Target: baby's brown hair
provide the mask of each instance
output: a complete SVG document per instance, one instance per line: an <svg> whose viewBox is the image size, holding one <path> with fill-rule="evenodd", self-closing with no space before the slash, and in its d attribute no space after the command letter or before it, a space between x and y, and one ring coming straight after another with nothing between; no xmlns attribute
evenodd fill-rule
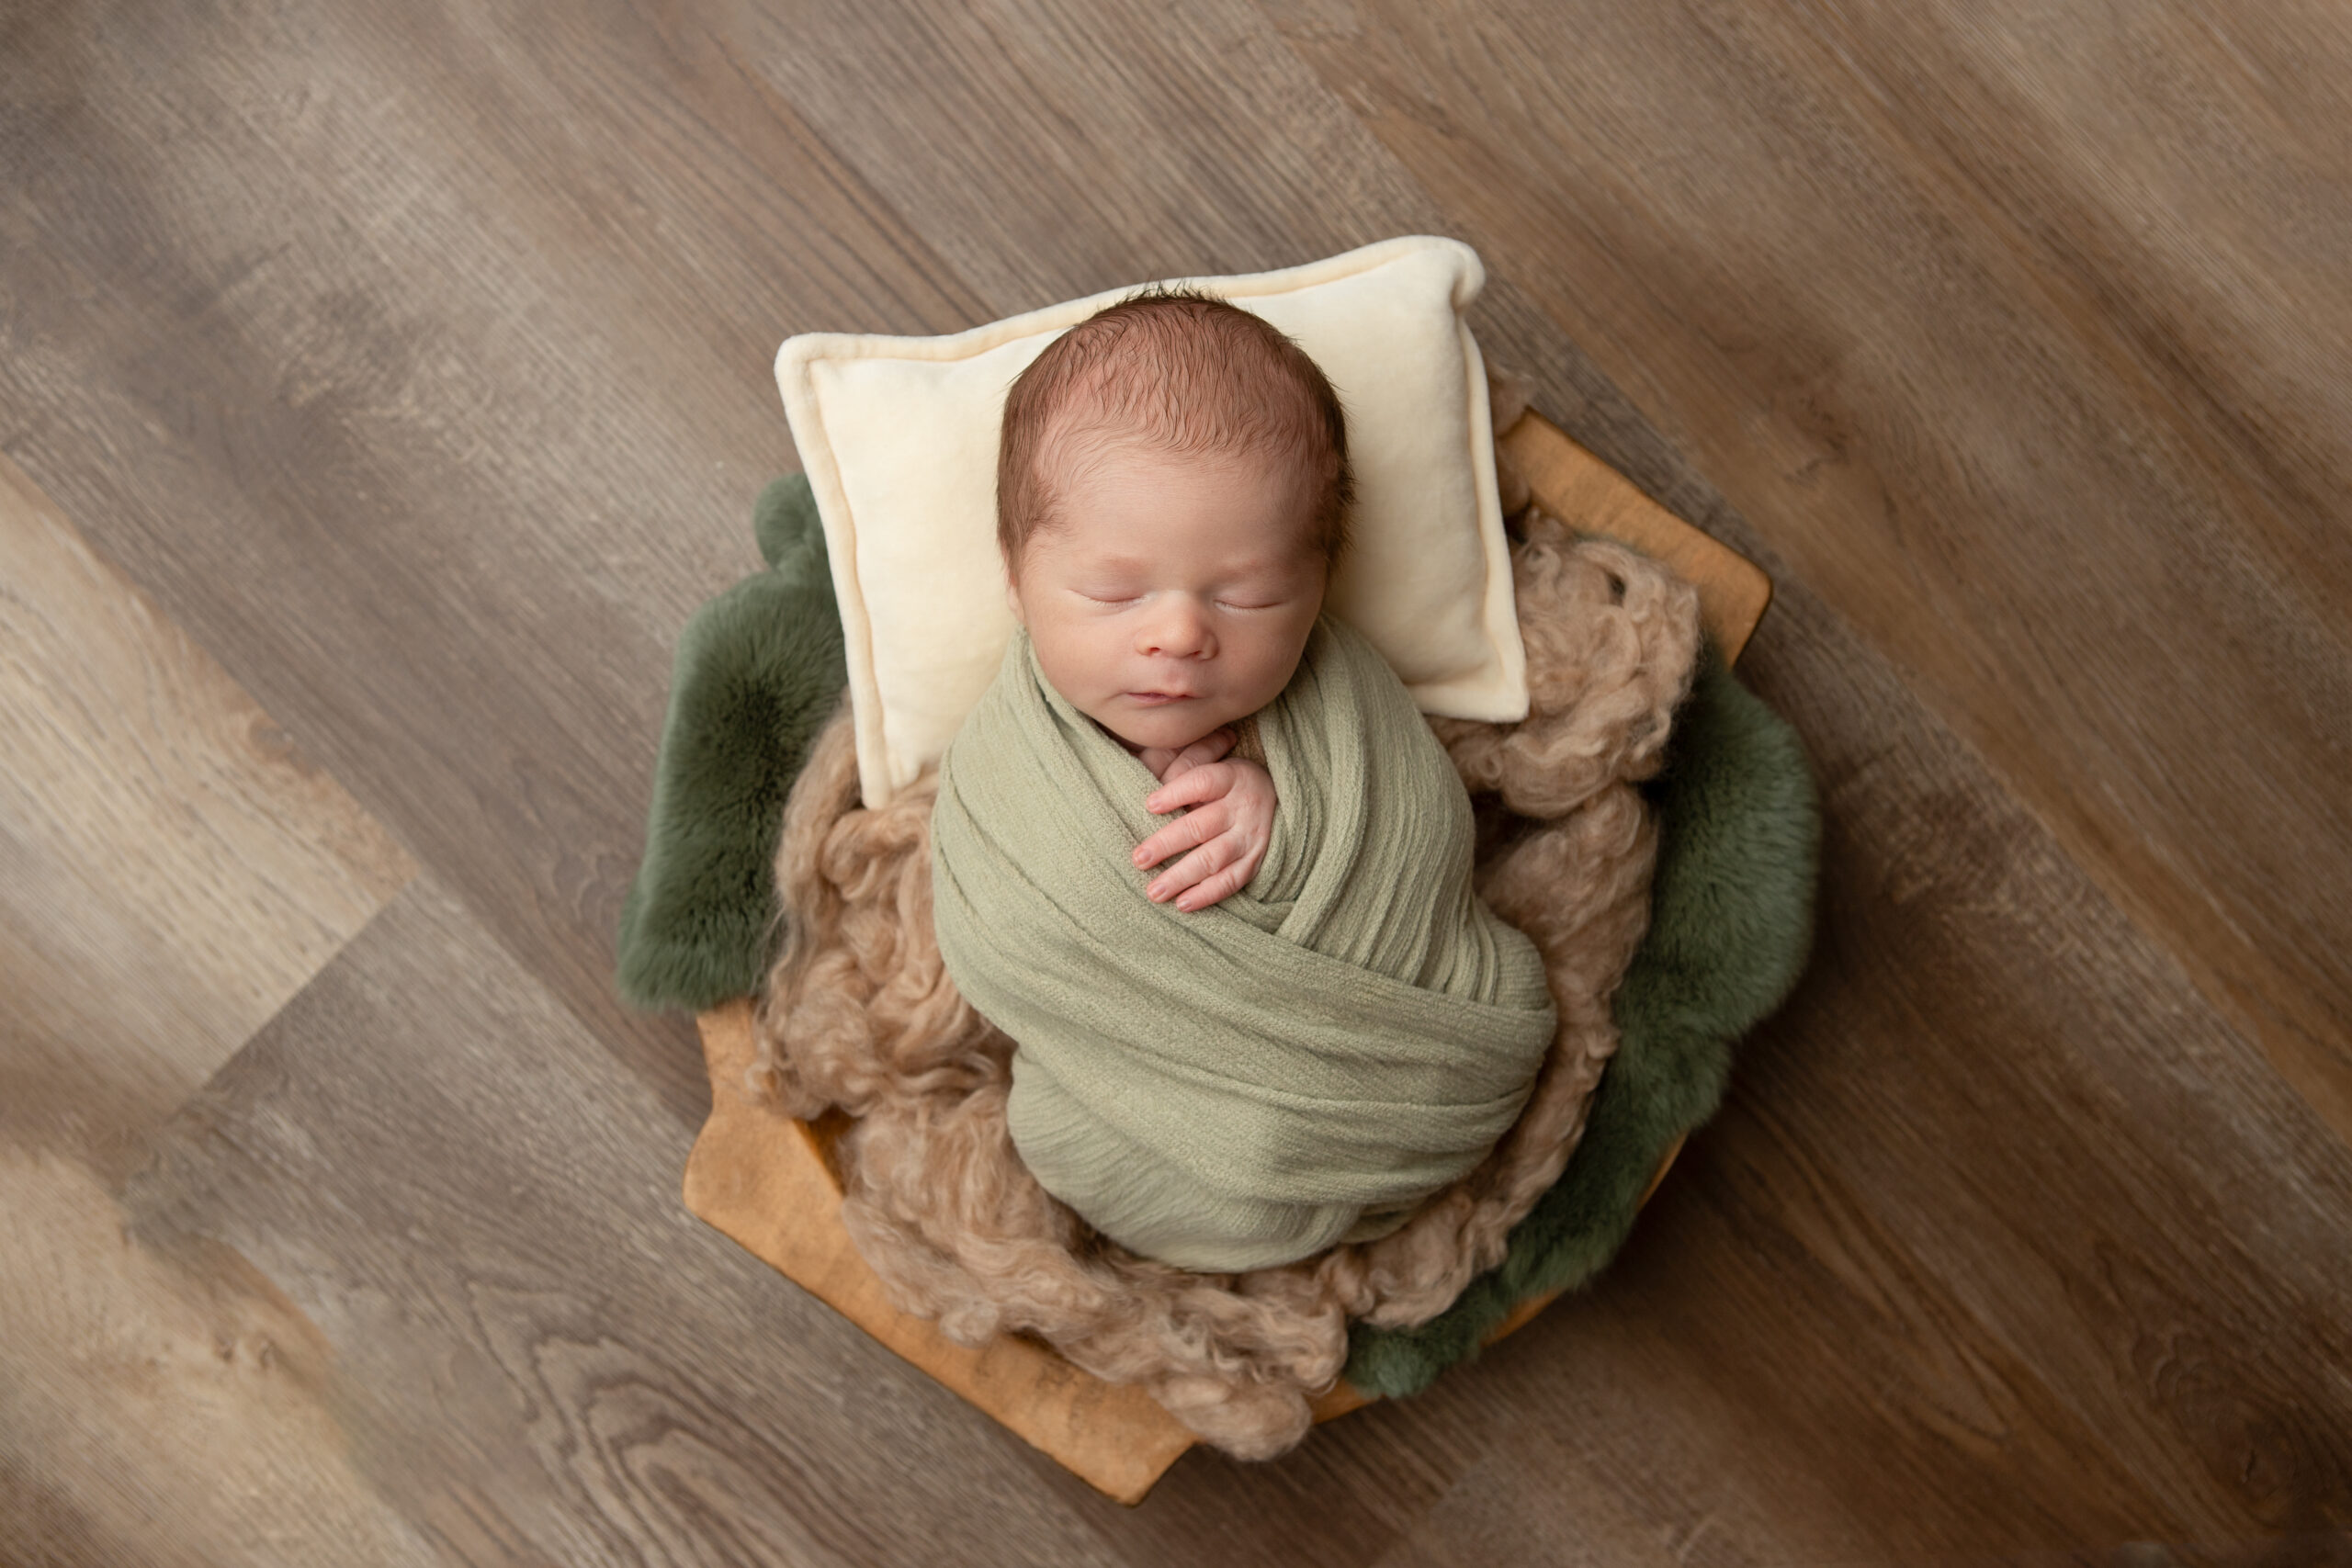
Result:
<svg viewBox="0 0 2352 1568"><path fill-rule="evenodd" d="M1187 289L1153 288L1110 305L1055 340L1012 383L1003 412L997 479L998 539L1009 570L1017 565L1029 536L1052 525L1057 498L1046 475L1047 460L1071 441L1102 448L1122 436L1140 436L1151 446L1186 455L1261 454L1295 464L1313 491L1306 504L1306 544L1334 565L1345 544L1352 489L1343 410L1329 380L1298 344L1256 315L1212 296Z"/></svg>

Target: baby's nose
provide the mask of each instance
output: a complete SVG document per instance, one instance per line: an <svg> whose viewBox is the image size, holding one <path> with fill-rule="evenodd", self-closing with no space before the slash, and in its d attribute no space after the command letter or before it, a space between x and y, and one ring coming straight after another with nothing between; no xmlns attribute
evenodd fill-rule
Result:
<svg viewBox="0 0 2352 1568"><path fill-rule="evenodd" d="M1200 606L1186 596L1171 595L1140 627L1136 645L1139 654L1181 658L1206 657L1215 653L1216 645L1213 632Z"/></svg>

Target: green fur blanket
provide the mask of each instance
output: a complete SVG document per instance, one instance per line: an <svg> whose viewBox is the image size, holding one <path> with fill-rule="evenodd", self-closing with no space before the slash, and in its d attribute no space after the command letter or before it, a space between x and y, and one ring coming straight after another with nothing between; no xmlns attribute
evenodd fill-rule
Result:
<svg viewBox="0 0 2352 1568"><path fill-rule="evenodd" d="M1644 789L1657 810L1661 837L1650 928L1612 1004L1622 1041L1597 1089L1586 1132L1560 1179L1513 1232L1508 1258L1434 1321L1409 1331L1354 1327L1346 1378L1362 1391L1391 1396L1411 1393L1468 1357L1519 1301L1589 1281L1622 1246L1648 1179L1673 1139L1712 1117L1725 1089L1735 1041L1780 1006L1807 954L1818 847L1817 798L1795 731L1742 686L1710 649L1677 719L1666 769ZM773 858L786 794L846 682L841 632L816 509L803 477L775 481L760 498L754 523L767 567L698 611L679 640L642 863L623 910L617 956L621 994L638 1008L699 1010L758 988L774 946Z"/></svg>

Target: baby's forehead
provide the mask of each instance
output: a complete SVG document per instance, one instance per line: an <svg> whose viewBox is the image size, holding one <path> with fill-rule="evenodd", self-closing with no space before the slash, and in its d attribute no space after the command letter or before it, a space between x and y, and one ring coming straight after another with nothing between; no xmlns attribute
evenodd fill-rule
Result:
<svg viewBox="0 0 2352 1568"><path fill-rule="evenodd" d="M1313 518L1306 485L1291 483L1283 468L1246 464L1231 454L1173 452L1130 446L1056 480L1057 502L1051 522L1032 534L1023 552L1040 549L1069 570L1116 574L1173 566L1235 578L1289 573L1302 555L1315 554Z"/></svg>

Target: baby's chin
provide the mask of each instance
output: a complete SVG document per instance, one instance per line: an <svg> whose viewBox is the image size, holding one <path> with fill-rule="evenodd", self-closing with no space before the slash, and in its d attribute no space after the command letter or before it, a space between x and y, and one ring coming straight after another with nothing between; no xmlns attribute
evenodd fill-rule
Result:
<svg viewBox="0 0 2352 1568"><path fill-rule="evenodd" d="M1240 716L1202 704L1179 702L1141 710L1126 704L1114 702L1088 711L1091 717L1131 749L1156 748L1178 751Z"/></svg>

